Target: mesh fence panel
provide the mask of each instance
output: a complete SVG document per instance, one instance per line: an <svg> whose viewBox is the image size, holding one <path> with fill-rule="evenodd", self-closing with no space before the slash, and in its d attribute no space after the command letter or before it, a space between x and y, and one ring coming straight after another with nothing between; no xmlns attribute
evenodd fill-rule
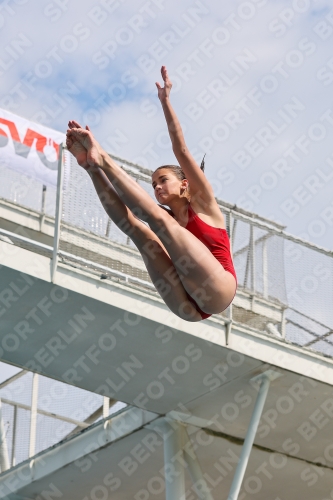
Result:
<svg viewBox="0 0 333 500"><path fill-rule="evenodd" d="M310 345L317 341L318 337L322 337L326 334L328 330L326 326L308 317L293 309L287 309L287 338L291 341L299 345L306 346Z"/></svg>
<svg viewBox="0 0 333 500"><path fill-rule="evenodd" d="M111 222L98 198L92 182L87 172L77 164L76 160L71 155L70 160L70 167L67 171L66 182L63 199L62 222L71 226L85 230L97 236L111 240L124 245L131 245L134 247L133 243L127 237L116 225ZM62 234L65 234L65 226L62 224ZM82 243L80 239L76 241ZM77 253L80 250L76 249Z"/></svg>
<svg viewBox="0 0 333 500"><path fill-rule="evenodd" d="M284 240L270 231L256 226L252 223L235 218L233 226L232 239L233 255L239 286L250 292L268 299L276 300L286 305L287 298L284 265Z"/></svg>
<svg viewBox="0 0 333 500"><path fill-rule="evenodd" d="M239 286L246 287L246 278L248 271L248 267L250 247L250 225L236 218L234 221L232 237L232 244L234 264L236 269L237 274L237 278Z"/></svg>
<svg viewBox="0 0 333 500"><path fill-rule="evenodd" d="M31 411L19 408L17 410L17 416L16 427L17 437L16 441L14 454L15 460L15 465L29 458L29 445L30 423L30 417ZM14 432L14 422L10 425L12 425Z"/></svg>
<svg viewBox="0 0 333 500"><path fill-rule="evenodd" d="M71 162L63 197L63 204L62 221L71 225L94 233L100 236L105 236L108 218L99 201L90 178L84 169L80 168L74 158L71 156Z"/></svg>
<svg viewBox="0 0 333 500"><path fill-rule="evenodd" d="M332 279L333 275L332 270L332 265L333 261L332 257L325 255L317 251L290 241L286 241L285 263L286 269L286 281L288 292L288 306L322 323L332 325L332 317L333 292Z"/></svg>
<svg viewBox="0 0 333 500"><path fill-rule="evenodd" d="M33 376L31 372L28 372L22 376L4 387L0 389L0 399L7 399L11 401L18 401L24 405L31 405L32 389L32 380Z"/></svg>
<svg viewBox="0 0 333 500"><path fill-rule="evenodd" d="M286 241L285 261L286 275L286 284L288 292L288 308L286 312L286 338L300 345L305 346L333 357L333 346L331 334L333 330L333 257L291 241Z"/></svg>
<svg viewBox="0 0 333 500"><path fill-rule="evenodd" d="M309 247L304 243L292 241L284 235L276 234L276 231L257 227L256 222L240 220L235 216L232 234L234 261L238 277L239 287L254 296L256 300L260 297L281 304L281 321L270 321L276 332L281 334L285 326L285 338L290 342L316 350L330 356L333 355L332 333L333 327L333 257ZM247 324L267 331L267 323L260 318L249 318Z"/></svg>
<svg viewBox="0 0 333 500"><path fill-rule="evenodd" d="M43 212L47 215L54 217L55 215L55 210L56 188L47 185L44 189L45 200L43 204L43 183L10 169L7 165L0 163L0 176L1 180L0 187L0 198L7 200L38 212Z"/></svg>
<svg viewBox="0 0 333 500"><path fill-rule="evenodd" d="M93 263L149 283L150 279L143 262L131 240L109 219L97 195L92 182L87 173L77 163L72 156L70 166L67 172L66 186L64 192L59 248L62 252L61 257L63 261L71 262L71 258L68 253L89 262L90 268L94 268ZM103 272L98 268L100 273Z"/></svg>
<svg viewBox="0 0 333 500"><path fill-rule="evenodd" d="M75 425L67 422L63 421L44 415L38 414L37 419L37 426L38 432L36 436L36 440L35 451L36 454L54 445L62 440L72 432L76 427Z"/></svg>
<svg viewBox="0 0 333 500"><path fill-rule="evenodd" d="M8 404L2 402L1 407L2 417L5 436L7 444L7 446L9 460L12 455L12 450L13 430L13 426L12 424L14 416L14 407Z"/></svg>
<svg viewBox="0 0 333 500"><path fill-rule="evenodd" d="M38 375L38 388L36 437L34 454L44 450L70 436L76 434L103 417L103 396L81 389ZM33 374L29 372L0 389L0 397L2 401L2 416L4 425L10 465L15 465L29 458L32 388ZM109 408L109 416L126 406L124 403L118 402ZM14 438L15 445L13 450Z"/></svg>

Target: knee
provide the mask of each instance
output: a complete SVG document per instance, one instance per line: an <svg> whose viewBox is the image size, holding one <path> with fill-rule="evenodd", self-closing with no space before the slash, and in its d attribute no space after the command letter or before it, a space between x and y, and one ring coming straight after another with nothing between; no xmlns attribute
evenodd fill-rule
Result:
<svg viewBox="0 0 333 500"><path fill-rule="evenodd" d="M191 295L200 308L204 308L206 305L206 304L210 302L212 298L212 295L208 295L205 289L203 288L197 288Z"/></svg>
<svg viewBox="0 0 333 500"><path fill-rule="evenodd" d="M180 318L186 321L191 322L197 322L202 321L203 318L201 316L198 312L195 312L194 314L190 316L186 315L179 315Z"/></svg>
<svg viewBox="0 0 333 500"><path fill-rule="evenodd" d="M178 310L179 311L171 311L177 316L181 319L186 321L189 322L198 322L202 320L202 318L200 314L196 311L194 313L194 311L190 314L185 313Z"/></svg>
<svg viewBox="0 0 333 500"><path fill-rule="evenodd" d="M191 322L195 322L203 320L200 314L194 306L189 300L185 300L178 305L176 314L182 319Z"/></svg>

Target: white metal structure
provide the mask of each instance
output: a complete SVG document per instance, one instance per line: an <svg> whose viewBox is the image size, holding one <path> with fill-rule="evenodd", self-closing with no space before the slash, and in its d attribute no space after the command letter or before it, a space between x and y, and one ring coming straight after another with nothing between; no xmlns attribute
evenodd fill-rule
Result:
<svg viewBox="0 0 333 500"><path fill-rule="evenodd" d="M2 415L1 400L0 401L0 469L1 471L5 471L9 469L9 463L8 450L3 419Z"/></svg>
<svg viewBox="0 0 333 500"><path fill-rule="evenodd" d="M240 287L233 305L225 315L215 315L201 323L187 323L173 315L154 291L137 251L128 244L108 239L112 232L106 220L104 236L86 229L87 220L75 226L60 216L66 212L69 203L65 198L63 211L58 207L56 221L44 214L42 226L39 212L6 200L1 201L0 255L2 332L0 357L3 361L97 394L104 398L100 409L105 421L90 428L82 421L72 418L72 424L85 430L77 435L71 435L51 449L35 453L38 408L37 373L29 407L31 411L29 458L8 470L5 449L2 445L2 473L0 477L0 497L12 499L55 498L62 495L73 500L103 498L144 500L205 498L244 499L254 495L259 500L292 498L298 500L329 498L332 481L333 449L326 439L333 431L332 322L332 253L286 234L278 225L226 205ZM307 296L316 279L323 285L327 309ZM112 418L107 417L108 399L119 400L133 406ZM314 255L317 259L305 281L301 273L303 265ZM147 180L147 172L125 164L139 180ZM290 288L289 275L281 272L292 263L296 277ZM299 477L297 492L293 488L294 477ZM284 243L291 261L285 260ZM269 388L268 374L274 373ZM258 378L264 380L261 387L257 384ZM6 404L16 403L7 397ZM316 307L309 309L311 300Z"/></svg>
<svg viewBox="0 0 333 500"><path fill-rule="evenodd" d="M260 382L260 387L257 399L256 398L255 406L251 418L239 461L235 473L228 497L228 500L237 500L244 476L252 448L263 409L267 396L271 379L274 379L280 375L271 371L267 371L259 376Z"/></svg>

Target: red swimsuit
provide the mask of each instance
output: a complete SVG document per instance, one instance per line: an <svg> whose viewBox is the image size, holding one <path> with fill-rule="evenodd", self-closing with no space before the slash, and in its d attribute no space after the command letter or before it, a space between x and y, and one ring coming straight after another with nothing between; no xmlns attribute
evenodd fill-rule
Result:
<svg viewBox="0 0 333 500"><path fill-rule="evenodd" d="M201 241L210 251L226 271L230 272L235 278L237 284L237 279L230 251L230 244L228 235L226 229L216 228L206 223L196 215L190 204L188 206L188 222L185 228L189 231ZM188 295L189 300L191 301L201 315L203 319L208 318L211 314L204 313L199 307L197 303Z"/></svg>

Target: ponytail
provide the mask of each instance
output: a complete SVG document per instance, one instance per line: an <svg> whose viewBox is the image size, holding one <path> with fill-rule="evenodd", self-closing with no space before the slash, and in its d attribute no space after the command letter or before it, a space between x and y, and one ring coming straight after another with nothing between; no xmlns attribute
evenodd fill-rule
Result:
<svg viewBox="0 0 333 500"><path fill-rule="evenodd" d="M204 173L205 167L205 160L206 152L202 160L200 167L200 168Z"/></svg>

